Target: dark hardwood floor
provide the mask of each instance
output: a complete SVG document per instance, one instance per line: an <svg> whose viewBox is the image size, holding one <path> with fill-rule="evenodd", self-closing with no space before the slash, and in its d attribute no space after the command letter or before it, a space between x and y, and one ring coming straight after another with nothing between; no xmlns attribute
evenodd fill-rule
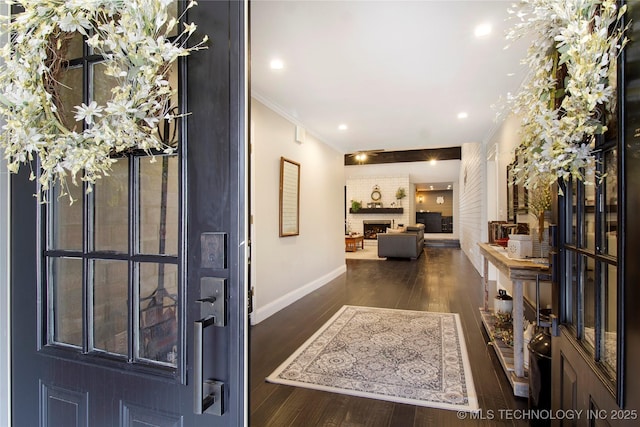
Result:
<svg viewBox="0 0 640 427"><path fill-rule="evenodd" d="M347 260L347 273L253 327L250 333L250 426L261 426L464 426L527 425L527 422L512 419L517 412L506 411L527 409L527 399L514 397L507 379L492 348L487 345L488 338L482 326L478 308L482 305L481 278L461 249L437 248L426 248L424 254L417 261L401 260ZM455 411L427 408L267 383L265 378L333 315L344 304L417 310L459 313L471 362L472 373L483 419L459 419Z"/></svg>

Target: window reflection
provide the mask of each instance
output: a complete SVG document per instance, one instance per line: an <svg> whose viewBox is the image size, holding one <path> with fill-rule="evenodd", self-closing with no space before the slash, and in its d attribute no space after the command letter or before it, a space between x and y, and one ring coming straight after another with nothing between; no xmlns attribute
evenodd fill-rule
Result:
<svg viewBox="0 0 640 427"><path fill-rule="evenodd" d="M149 254L161 254L178 255L178 202L179 198L178 187L178 156L157 156L153 162L147 157L139 159L139 178L140 184L139 207L140 215L139 252Z"/></svg>
<svg viewBox="0 0 640 427"><path fill-rule="evenodd" d="M116 161L112 166L112 170L108 178L98 180L93 190L94 204L94 246L96 251L105 251L128 252L128 197L129 193L128 164L128 159L124 158Z"/></svg>
<svg viewBox="0 0 640 427"><path fill-rule="evenodd" d="M601 339L601 346L602 350L600 359L612 372L616 372L617 362L617 267L610 265L603 266L603 294L604 298L603 305L603 317L604 333Z"/></svg>
<svg viewBox="0 0 640 427"><path fill-rule="evenodd" d="M618 180L617 159L617 150L613 149L606 152L604 157L605 169L606 174L604 180L604 192L603 197L604 201L603 236L602 235L603 247L603 252L615 256L617 255L617 223L618 201L617 195L618 188L617 184Z"/></svg>
<svg viewBox="0 0 640 427"><path fill-rule="evenodd" d="M105 73L107 66L103 61L99 63L93 64L91 69L93 74L93 77L91 85L91 99L95 101L100 105L106 105L108 101L112 99L111 89L118 85L117 79L111 76L107 76ZM95 119L99 121L99 118Z"/></svg>
<svg viewBox="0 0 640 427"><path fill-rule="evenodd" d="M83 228L82 216L83 210L83 188L79 180L77 186L72 184L69 179L67 190L63 190L60 183L56 183L54 186L53 196L50 201L51 207L51 246L53 249L74 250L78 251L82 250ZM75 202L70 205L68 197L62 196L66 191Z"/></svg>
<svg viewBox="0 0 640 427"><path fill-rule="evenodd" d="M83 68L79 66L67 68L59 77L60 83L57 88L59 97L59 102L55 104L58 108L58 113L63 124L69 131L82 132L82 122L76 121L74 107L82 104L83 100L82 88L83 80Z"/></svg>
<svg viewBox="0 0 640 427"><path fill-rule="evenodd" d="M57 343L70 344L78 347L82 346L83 319L82 312L82 260L78 258L55 258L50 261L51 273L51 289L53 296L50 309L53 317L53 341Z"/></svg>
<svg viewBox="0 0 640 427"><path fill-rule="evenodd" d="M569 196L571 201L569 216L571 223L569 239L568 243L576 245L578 244L577 239L578 220L577 215L577 184L576 180L572 180L568 186L570 190Z"/></svg>
<svg viewBox="0 0 640 427"><path fill-rule="evenodd" d="M127 331L128 319L128 265L127 261L105 260L93 260L93 306L94 348L116 354L128 355L128 335Z"/></svg>
<svg viewBox="0 0 640 427"><path fill-rule="evenodd" d="M577 326L578 322L578 279L579 275L577 261L577 254L574 252L568 252L567 261L568 283L572 285L568 288L569 294L567 297L568 310L567 317L574 326Z"/></svg>
<svg viewBox="0 0 640 427"><path fill-rule="evenodd" d="M593 259L584 255L579 255L584 266L586 263L586 269L584 273L584 284L583 299L581 303L582 307L584 327L583 337L592 349L595 348L594 334L593 333L595 325L595 272Z"/></svg>
<svg viewBox="0 0 640 427"><path fill-rule="evenodd" d="M596 244L595 239L595 209L596 203L595 199L596 189L596 179L592 173L591 175L585 177L586 185L583 185L585 196L585 200L584 205L585 209L584 214L584 234L585 238L583 244L586 248L592 251L595 251Z"/></svg>
<svg viewBox="0 0 640 427"><path fill-rule="evenodd" d="M62 56L67 60L71 60L75 59L82 58L83 54L83 49L84 43L83 36L79 32L75 32L67 39L66 44L66 49L62 52Z"/></svg>
<svg viewBox="0 0 640 427"><path fill-rule="evenodd" d="M139 305L140 309L138 322L139 326L139 358L162 362L175 366L177 362L177 321L178 317L177 308L178 297L177 292L177 265L171 264L141 263L138 267L139 276L140 298Z"/></svg>

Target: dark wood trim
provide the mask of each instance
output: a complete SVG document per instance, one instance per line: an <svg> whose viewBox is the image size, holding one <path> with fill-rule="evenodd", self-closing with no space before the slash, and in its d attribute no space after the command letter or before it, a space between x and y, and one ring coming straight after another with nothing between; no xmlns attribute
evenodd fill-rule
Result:
<svg viewBox="0 0 640 427"><path fill-rule="evenodd" d="M425 149L406 150L396 151L385 151L369 154L367 160L362 163L358 162L355 158L355 153L349 153L344 155L344 165L375 164L395 163L410 162L421 162L433 160L443 161L444 160L461 160L461 147L447 147L449 148Z"/></svg>
<svg viewBox="0 0 640 427"><path fill-rule="evenodd" d="M403 214L403 208L361 208L355 212L350 207L349 212L351 214Z"/></svg>

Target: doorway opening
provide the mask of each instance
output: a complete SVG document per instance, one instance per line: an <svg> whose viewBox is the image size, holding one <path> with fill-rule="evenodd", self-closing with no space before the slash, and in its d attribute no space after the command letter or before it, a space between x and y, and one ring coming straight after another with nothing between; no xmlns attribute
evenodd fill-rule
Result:
<svg viewBox="0 0 640 427"><path fill-rule="evenodd" d="M425 233L445 233L449 234L453 233L454 213L454 200L453 183L448 182L442 183L425 183L415 184L416 189L415 193L416 205L416 223L421 223L425 225Z"/></svg>

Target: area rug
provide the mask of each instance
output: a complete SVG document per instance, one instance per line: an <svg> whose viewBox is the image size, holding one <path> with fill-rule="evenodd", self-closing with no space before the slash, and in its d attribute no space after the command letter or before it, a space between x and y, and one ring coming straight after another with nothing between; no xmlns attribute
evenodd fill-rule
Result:
<svg viewBox="0 0 640 427"><path fill-rule="evenodd" d="M364 245L364 249L359 247L355 252L345 252L345 259L371 260L386 260L386 257L378 257L377 251L378 251L377 241L369 242L366 241Z"/></svg>
<svg viewBox="0 0 640 427"><path fill-rule="evenodd" d="M337 313L267 378L269 382L415 405L461 411L474 411L479 408L460 322L458 314L414 311L352 306L343 306Z"/></svg>

